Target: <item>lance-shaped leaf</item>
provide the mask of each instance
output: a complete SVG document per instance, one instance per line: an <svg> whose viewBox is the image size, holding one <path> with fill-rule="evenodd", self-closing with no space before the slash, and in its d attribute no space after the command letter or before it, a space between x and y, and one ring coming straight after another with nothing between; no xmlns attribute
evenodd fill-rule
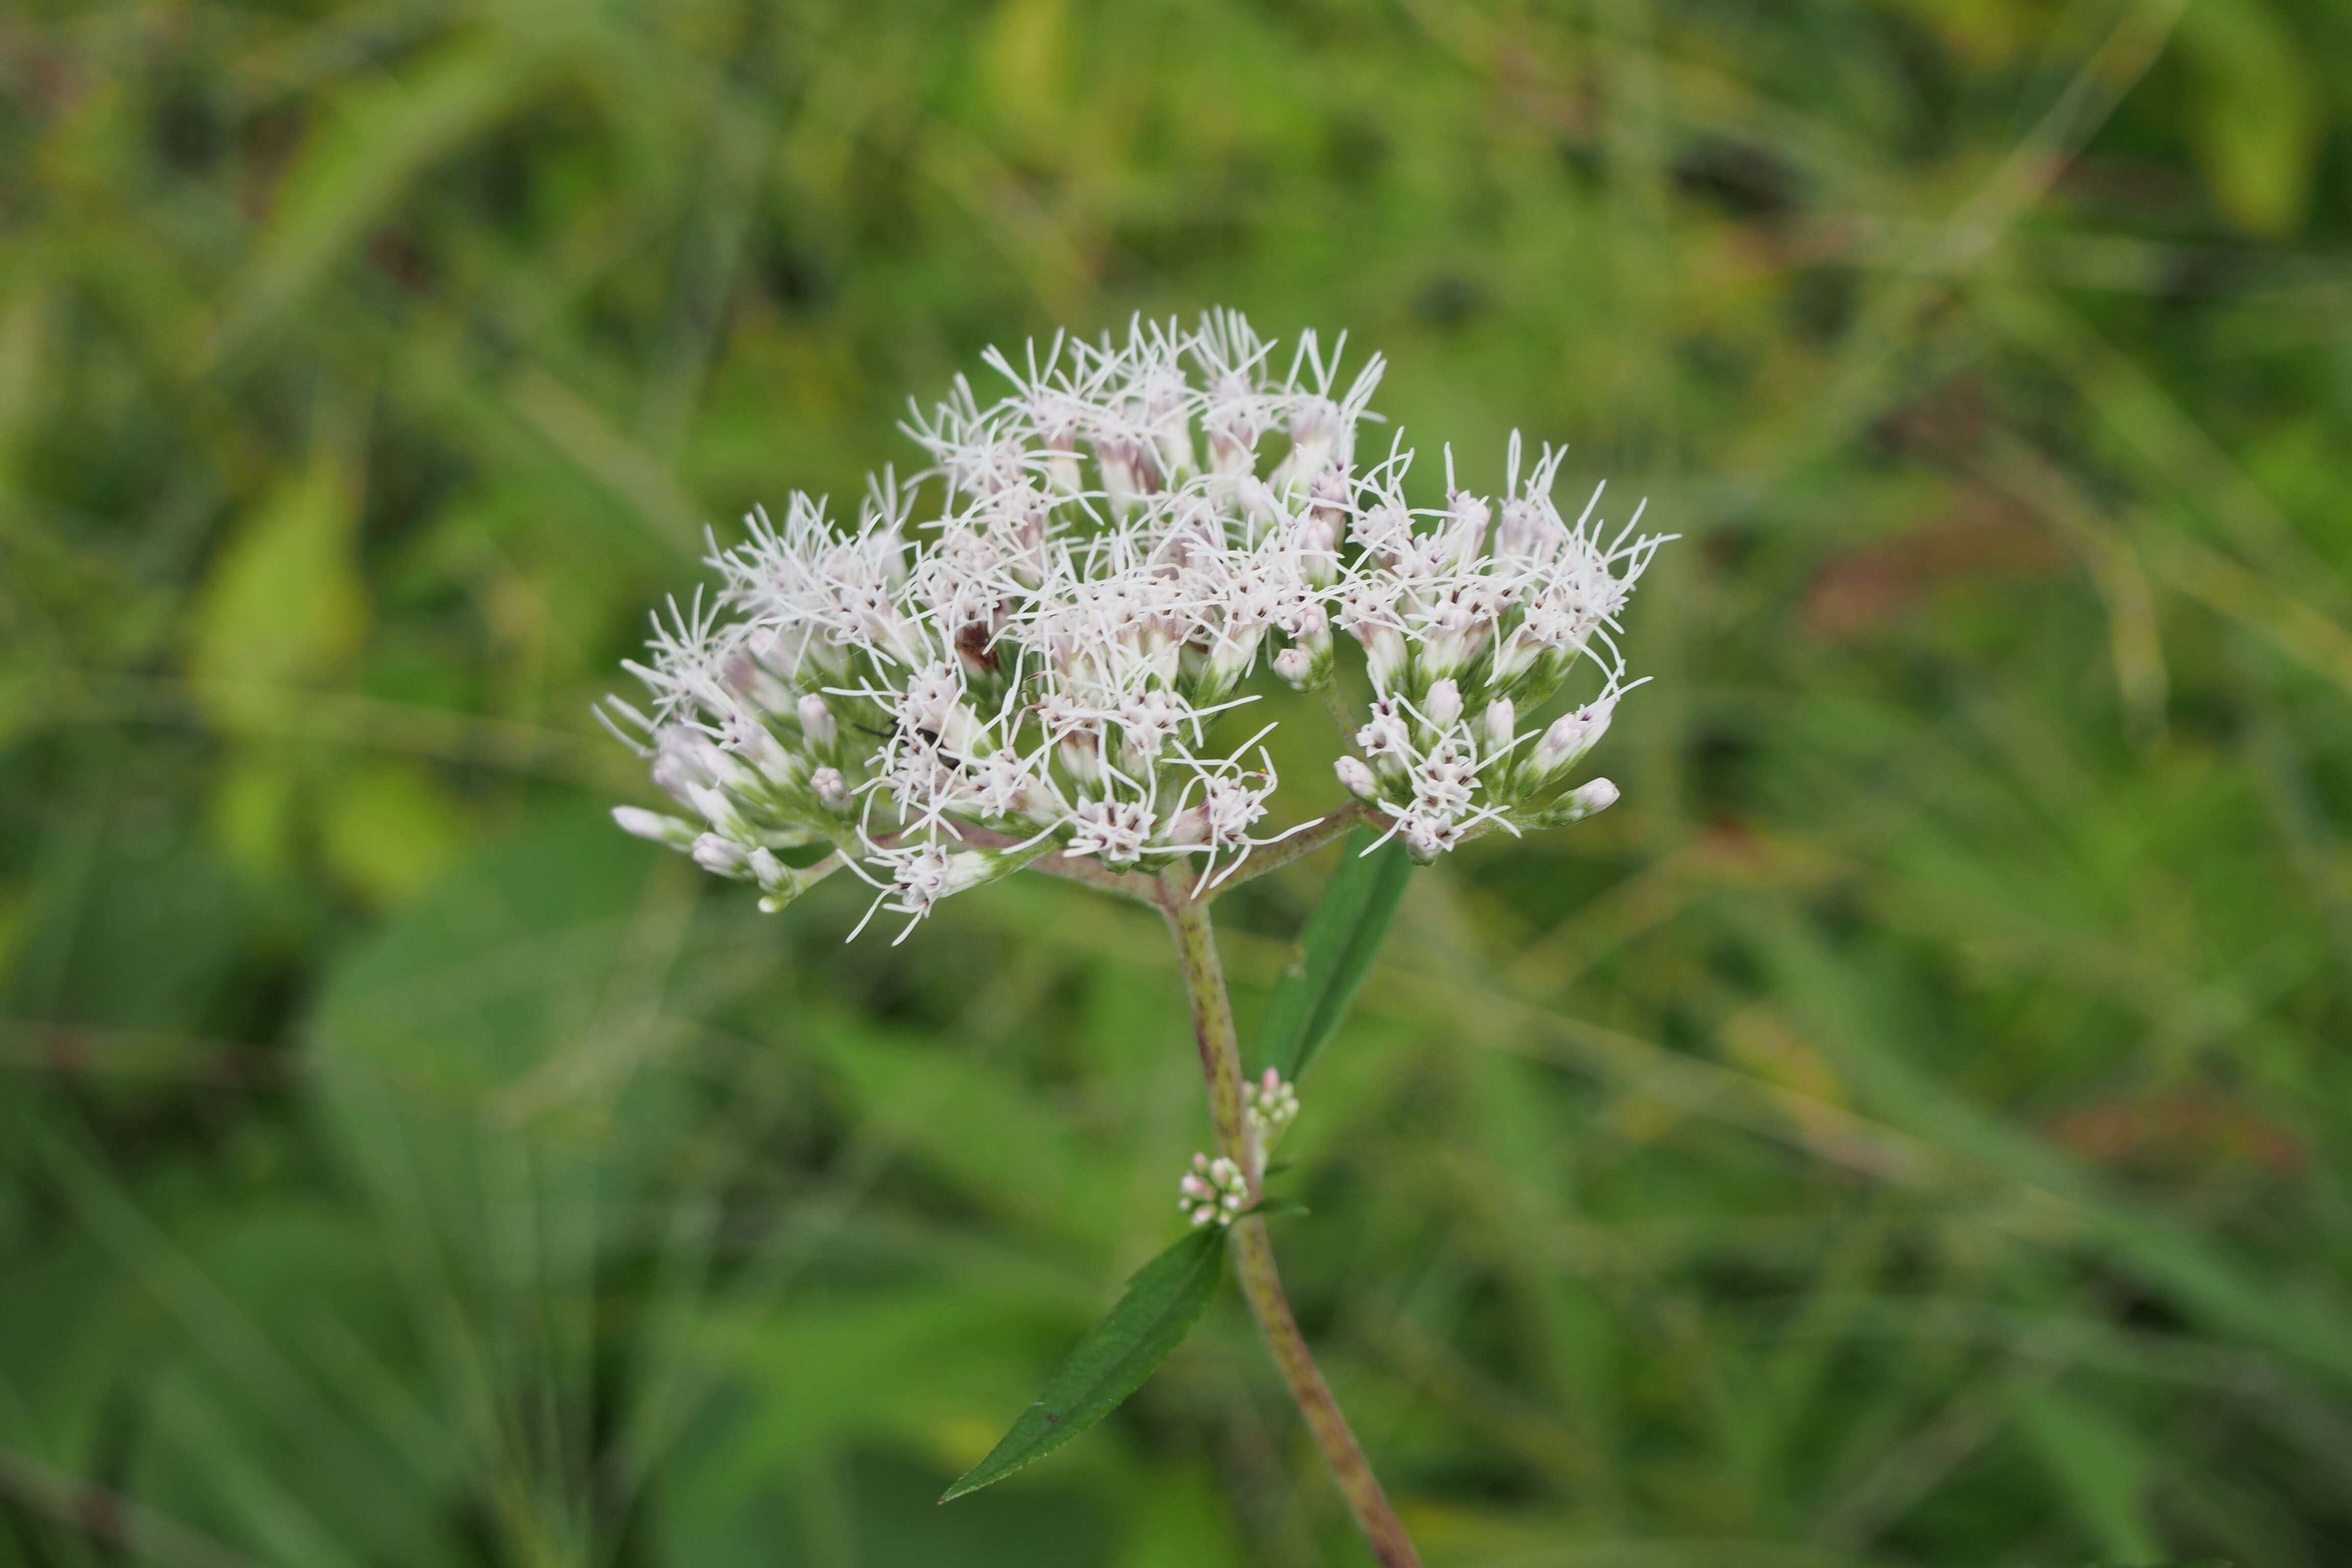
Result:
<svg viewBox="0 0 2352 1568"><path fill-rule="evenodd" d="M1324 896L1310 915L1300 938L1304 962L1280 977L1261 1024L1253 1058L1257 1069L1271 1066L1294 1083L1344 1016L1374 963L1412 872L1412 863L1402 843L1394 839L1369 855L1363 852L1375 837L1370 828L1360 828L1349 840L1339 868Z"/></svg>
<svg viewBox="0 0 2352 1568"><path fill-rule="evenodd" d="M941 1503L990 1485L1067 1443L1122 1403L1180 1343L1202 1314L1221 1281L1225 1251L1222 1226L1197 1230L1146 1264L1132 1277L1119 1302L1059 1366L1041 1398L1027 1409L990 1453L941 1496Z"/></svg>

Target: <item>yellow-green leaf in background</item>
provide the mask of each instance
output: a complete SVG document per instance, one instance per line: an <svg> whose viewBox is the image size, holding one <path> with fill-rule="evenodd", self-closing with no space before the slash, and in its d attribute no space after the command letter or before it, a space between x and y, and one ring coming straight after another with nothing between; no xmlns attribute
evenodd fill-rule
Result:
<svg viewBox="0 0 2352 1568"><path fill-rule="evenodd" d="M1000 0L983 35L978 60L987 92L1001 121L1029 146L1046 142L1061 119L1070 28L1066 0Z"/></svg>
<svg viewBox="0 0 2352 1568"><path fill-rule="evenodd" d="M2305 68L2305 54L2295 37L2264 0L2199 0L2186 9L2179 25L2179 47L2196 86L2187 127L2193 151L2217 204L2232 221L2252 234L2275 237L2294 232L2305 216L2326 126L2325 113Z"/></svg>
<svg viewBox="0 0 2352 1568"><path fill-rule="evenodd" d="M298 472L289 475L236 526L209 567L194 605L189 669L201 700L216 719L230 725L253 719L281 687L316 686L346 669L365 635L369 605L354 548L360 489L357 474L345 461L322 452Z"/></svg>
<svg viewBox="0 0 2352 1568"><path fill-rule="evenodd" d="M267 748L247 748L229 760L212 787L206 810L213 837L226 860L255 881L276 881L296 869L299 776L288 762Z"/></svg>
<svg viewBox="0 0 2352 1568"><path fill-rule="evenodd" d="M376 903L394 903L423 889L450 860L469 837L461 814L448 792L419 769L403 763L375 763L348 775L331 788L320 804L320 825L327 864L335 876L361 897Z"/></svg>

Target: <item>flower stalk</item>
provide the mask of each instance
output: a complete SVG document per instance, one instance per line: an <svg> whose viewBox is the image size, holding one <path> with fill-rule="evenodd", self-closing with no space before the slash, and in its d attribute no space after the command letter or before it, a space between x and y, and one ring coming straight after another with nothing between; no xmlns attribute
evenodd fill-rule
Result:
<svg viewBox="0 0 2352 1568"><path fill-rule="evenodd" d="M1246 1214L1230 1226L1230 1243L1244 1292L1262 1338L1364 1535L1383 1568L1420 1568L1420 1559L1304 1339L1283 1289L1263 1217ZM1161 879L1158 901L1171 928L1194 1025L1219 1153L1246 1173L1252 1204L1263 1197L1263 1165L1244 1109L1242 1059L1230 999L1219 960L1206 897L1196 897L1191 879L1171 871Z"/></svg>

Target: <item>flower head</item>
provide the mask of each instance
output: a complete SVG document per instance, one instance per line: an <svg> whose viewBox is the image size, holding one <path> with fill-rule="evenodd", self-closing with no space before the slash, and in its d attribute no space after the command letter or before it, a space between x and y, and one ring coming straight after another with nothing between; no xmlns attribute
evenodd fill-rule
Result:
<svg viewBox="0 0 2352 1568"><path fill-rule="evenodd" d="M646 660L627 666L647 689L643 708L611 699L605 721L644 755L682 816L621 808L624 828L686 851L713 873L757 882L772 907L840 864L874 887L877 905L919 920L941 900L1054 851L1150 872L1189 860L1209 884L1289 830L1269 826L1278 783L1263 725L1244 711L1269 689L1329 688L1339 677L1335 628L1360 647L1372 694L1338 773L1423 858L1494 824L1514 828L1559 813L1563 773L1600 733L1626 684L1614 642L1626 597L1660 541L1597 523L1598 492L1570 525L1549 494L1564 452L1547 447L1522 484L1517 436L1499 503L1456 487L1449 451L1444 505L1416 509L1406 500L1409 449L1359 468L1358 438L1383 367L1377 355L1343 378L1342 349L1306 333L1286 357L1234 313L1216 311L1192 331L1138 321L1122 342L1059 339L1018 364L992 350L985 361L1005 384L991 402L959 377L946 400L906 426L931 460L908 484L880 475L846 523L804 494L791 496L780 522L756 510L742 543L709 554L721 588L657 619ZM1580 660L1600 671L1600 690L1555 725L1544 708Z"/></svg>

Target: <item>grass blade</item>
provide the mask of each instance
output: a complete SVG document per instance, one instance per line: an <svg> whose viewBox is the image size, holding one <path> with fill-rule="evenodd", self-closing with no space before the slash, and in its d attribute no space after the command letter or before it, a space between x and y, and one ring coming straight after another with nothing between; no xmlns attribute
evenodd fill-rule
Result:
<svg viewBox="0 0 2352 1568"><path fill-rule="evenodd" d="M1063 1446L1120 1405L1187 1335L1213 1298L1222 1278L1224 1251L1222 1227L1197 1230L1150 1261L1130 1279L1121 1300L1057 1369L1040 1399L1027 1409L990 1453L940 1497L941 1503L986 1487Z"/></svg>

